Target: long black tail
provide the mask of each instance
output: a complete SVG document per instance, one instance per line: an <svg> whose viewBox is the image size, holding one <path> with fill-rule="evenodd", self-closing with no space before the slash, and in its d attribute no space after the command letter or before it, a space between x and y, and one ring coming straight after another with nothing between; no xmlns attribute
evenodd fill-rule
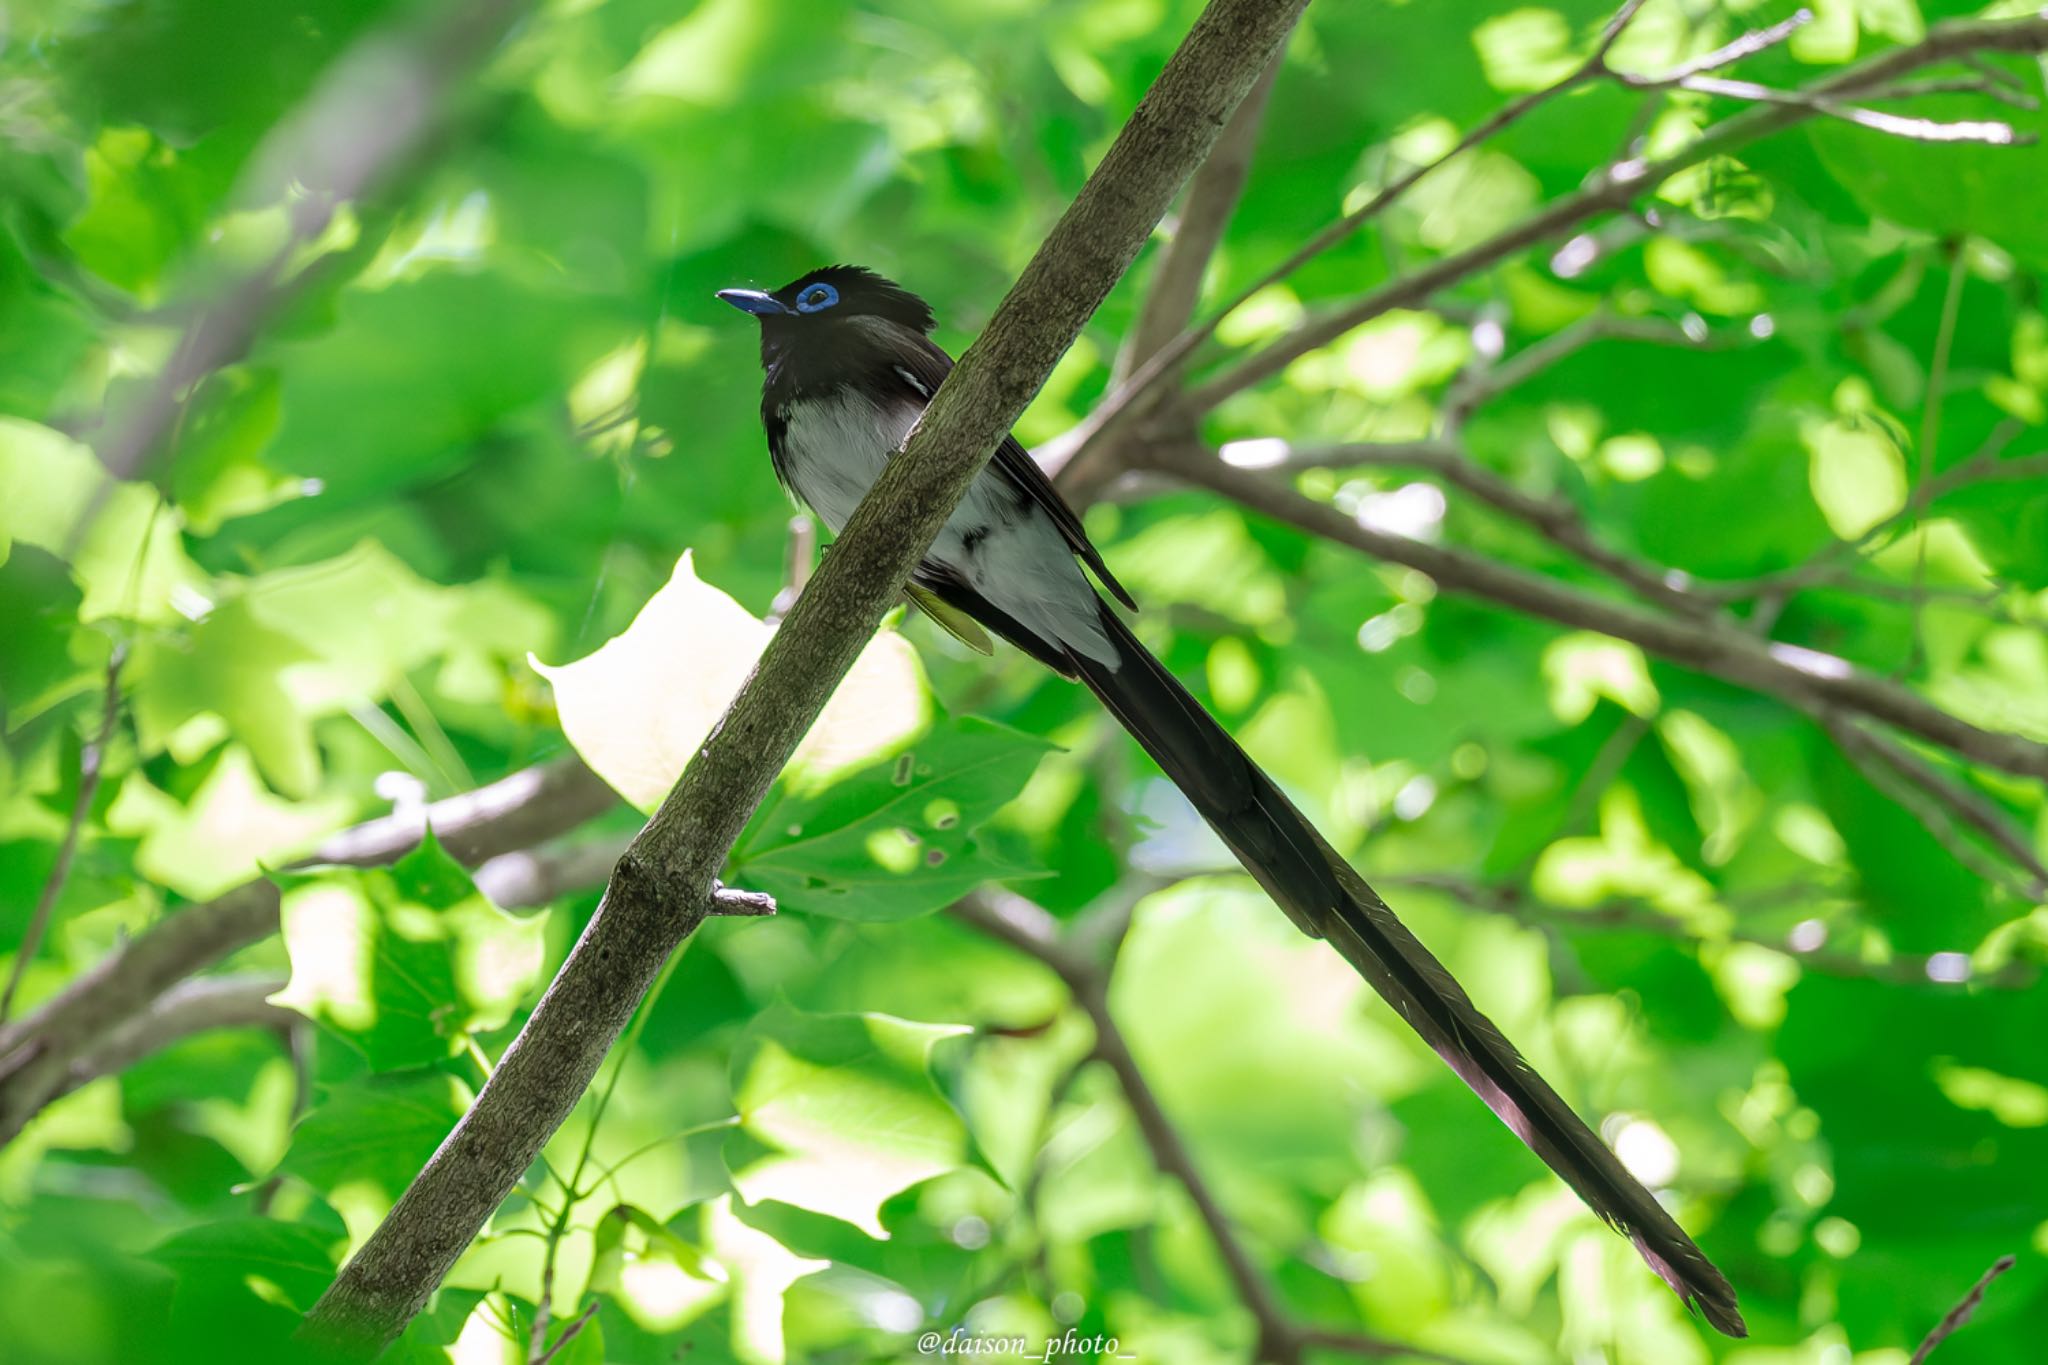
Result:
<svg viewBox="0 0 2048 1365"><path fill-rule="evenodd" d="M1463 989L1210 715L1105 606L1105 626L1121 655L1113 667L1071 651L1067 662L1184 793L1250 872L1305 934L1329 940L1521 1139L1601 1217L1631 1238L1650 1267L1717 1329L1730 1336L1746 1336L1733 1289L1669 1214L1472 1003Z"/></svg>

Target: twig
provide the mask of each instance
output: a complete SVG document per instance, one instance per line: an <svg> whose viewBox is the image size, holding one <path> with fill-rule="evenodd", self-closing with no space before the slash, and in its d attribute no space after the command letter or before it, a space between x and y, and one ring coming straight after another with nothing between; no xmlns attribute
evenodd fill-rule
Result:
<svg viewBox="0 0 2048 1365"><path fill-rule="evenodd" d="M1238 469L1270 471L1373 465L1407 466L1427 471L1533 529L1560 549L1603 572L1647 602L1697 616L1713 613L1717 604L1691 594L1688 577L1679 571L1638 561L1601 543L1586 525L1578 510L1566 500L1527 493L1448 442L1430 442L1293 447L1274 438L1228 444L1217 453L1224 463ZM1166 455L1169 472L1201 455ZM1147 458L1160 459L1162 451L1154 447Z"/></svg>
<svg viewBox="0 0 2048 1365"><path fill-rule="evenodd" d="M1094 1054L1116 1077L1140 1133L1160 1170L1180 1183L1202 1221L1239 1296L1254 1319L1258 1336L1255 1360L1296 1365L1306 1347L1319 1346L1368 1357L1400 1355L1440 1362L1448 1358L1391 1340L1297 1323L1278 1299L1210 1187L1135 1058L1109 1006L1107 969L1068 944L1055 918L1032 901L992 885L961 899L948 912L981 932L1015 948L1052 969L1090 1020L1096 1036Z"/></svg>
<svg viewBox="0 0 2048 1365"><path fill-rule="evenodd" d="M113 645L104 674L104 698L98 731L81 747L78 788L54 862L42 886L29 921L13 959L4 991L0 991L0 1036L4 1036L4 1025L12 1014L13 1003L23 977L37 953L69 873L81 835L100 787L106 747L111 743L120 712L120 676L127 652L125 644Z"/></svg>
<svg viewBox="0 0 2048 1365"><path fill-rule="evenodd" d="M1961 779L1948 774L1905 745L1881 731L1866 728L1865 735L1884 759L1908 778L1935 793L2001 850L2031 878L2030 895L2035 899L2048 899L2048 869L2025 833L2013 825L1996 804Z"/></svg>
<svg viewBox="0 0 2048 1365"><path fill-rule="evenodd" d="M1923 1365L1932 1352L1969 1321L1992 1283L2015 1266L2016 1258L2009 1254L2000 1257L1978 1280L1969 1292L1949 1311L1920 1344L1907 1365Z"/></svg>
<svg viewBox="0 0 2048 1365"><path fill-rule="evenodd" d="M569 839L501 854L476 868L472 876L476 886L495 904L506 909L544 905L563 896L601 886L629 842L629 833L617 833Z"/></svg>
<svg viewBox="0 0 2048 1365"><path fill-rule="evenodd" d="M1765 641L1710 621L1681 619L1588 595L1558 582L1465 552L1379 531L1269 479L1254 476L1209 459L1183 459L1161 468L1237 501L1249 509L1374 556L1421 570L1447 589L1489 600L1517 611L1626 640L1683 666L1804 706L1831 705L1884 722L1983 765L2028 776L2048 779L2048 746L2018 735L1981 729L1891 681L1870 674L1839 657L1792 645Z"/></svg>
<svg viewBox="0 0 2048 1365"><path fill-rule="evenodd" d="M1190 181L1178 219L1145 294L1111 382L1118 383L1133 368L1144 363L1188 326L1198 305L1204 275L1232 219L1248 177L1271 91L1285 56L1284 44L1233 116L1213 150Z"/></svg>
<svg viewBox="0 0 2048 1365"><path fill-rule="evenodd" d="M1361 324L1397 308L1415 306L1449 284L1461 281L1600 213L1618 210L1682 171L1821 114L1810 100L1857 94L1883 85L1926 66L1977 51L2038 52L2048 47L2048 15L2012 19L1950 21L1932 28L1920 43L1890 49L1816 84L1805 103L1758 105L1708 129L1686 147L1657 161L1622 161L1581 189L1558 199L1501 233L1384 285L1348 305L1313 318L1189 392L1185 400L1193 411L1207 411L1239 392L1273 376L1302 355L1325 346Z"/></svg>
<svg viewBox="0 0 2048 1365"><path fill-rule="evenodd" d="M813 573L817 555L817 533L815 521L806 513L799 512L791 517L787 524L783 585L774 598L765 620L769 625L777 625L787 614Z"/></svg>
<svg viewBox="0 0 2048 1365"><path fill-rule="evenodd" d="M148 1009L105 1036L98 1046L74 1060L64 1077L60 1093L66 1093L100 1076L115 1074L198 1033L234 1028L288 1029L305 1019L295 1011L269 1003L269 997L286 987L284 978L268 972L184 980L151 1003Z"/></svg>
<svg viewBox="0 0 2048 1365"><path fill-rule="evenodd" d="M1706 936L1646 904L1613 898L1588 907L1555 906L1542 901L1519 882L1482 884L1454 874L1414 873L1382 877L1386 883L1439 892L1475 910L1507 917L1547 932L1595 927L1625 929L1694 945L1722 941L1755 945L1792 956L1804 968L1831 976L1909 985L1961 987L1964 983L1935 970L1937 955L1898 955L1876 960L1824 949L1825 939L1813 943L1795 942L1785 935L1761 933L1735 925ZM1967 978L1969 988L2027 989L2036 983L2040 971L2032 964L2015 960L1999 971Z"/></svg>
<svg viewBox="0 0 2048 1365"><path fill-rule="evenodd" d="M599 908L546 993L462 1120L308 1315L303 1334L321 1343L373 1354L389 1342L424 1303L575 1105L668 957L705 917L714 876L765 793L988 456L1131 261L1280 44L1306 0L1212 0L979 338L948 376L899 455L888 462L727 712L615 870Z"/></svg>
<svg viewBox="0 0 2048 1365"><path fill-rule="evenodd" d="M135 475L174 431L186 397L200 380L238 358L315 277L305 271L289 274L289 266L323 231L337 206L375 191L417 154L433 134L449 94L489 52L526 7L525 0L477 0L428 22L424 30L404 38L385 31L362 40L335 62L297 108L280 121L251 157L252 177L271 187L301 186L306 195L293 208L290 239L268 262L217 290L215 298L198 306L171 359L97 452L108 474L75 521L68 540L74 546L81 541L118 481Z"/></svg>
<svg viewBox="0 0 2048 1365"><path fill-rule="evenodd" d="M1966 93L1981 95L2024 112L2038 112L2040 102L2030 95L1979 75L1968 76L1927 78L1913 81L1901 81L1870 93L1866 98L1872 100L1916 99L1931 95Z"/></svg>
<svg viewBox="0 0 2048 1365"><path fill-rule="evenodd" d="M1949 271L1930 364L1921 422L1917 475L1909 505L1915 526L1925 522L1932 483L1943 409L1956 329L1959 321L1961 299L1968 272L1962 258L1962 242L1953 240L1943 245ZM1917 672L1925 654L1921 612L1914 610L1911 649L1904 673ZM1912 582L1917 591L1925 583L1928 549L1925 535L1917 545Z"/></svg>
<svg viewBox="0 0 2048 1365"><path fill-rule="evenodd" d="M1897 115L1852 105L1817 94L1776 89L1753 82L1700 76L1675 82L1677 88L1725 98L1803 108L1859 126L1915 141L1936 142L1970 142L2007 146L2031 140L2020 136L2006 123L1998 121L1963 121L1947 122ZM1650 88L1654 82L1630 81L1639 88Z"/></svg>
<svg viewBox="0 0 2048 1365"><path fill-rule="evenodd" d="M594 1299L565 1329L553 1345L532 1358L531 1365L548 1365L583 1329L598 1310L599 1303ZM544 1323L544 1318L536 1318L537 1325Z"/></svg>
<svg viewBox="0 0 2048 1365"><path fill-rule="evenodd" d="M1959 489L1985 483L2048 479L2048 452L2007 460L1999 456L2027 426L2011 418L1999 425L1973 456L1920 483L1918 512L1912 502L1851 541L1837 541L1802 564L1754 579L1699 584L1698 592L1724 601L1753 599L1767 594L1783 595L1812 584L1830 581L1841 559L1880 544L1943 497Z"/></svg>
<svg viewBox="0 0 2048 1365"><path fill-rule="evenodd" d="M0 1030L0 1144L6 1143L52 1098L72 1064L177 983L278 930L279 894L273 882L256 880L168 916L85 971L31 1015ZM301 865L375 866L390 863L417 846L428 825L455 858L473 864L564 832L617 805L617 796L581 762L570 758L533 767L485 787L408 814L380 817L337 834Z"/></svg>
<svg viewBox="0 0 2048 1365"><path fill-rule="evenodd" d="M2031 901L2048 898L2048 873L2026 839L2009 825L1979 794L1953 781L1883 734L1823 711L1817 718L1841 751L1875 787L1921 821L1928 833L1965 867L1988 883L2007 885L2019 899ZM1988 859L1957 830L1950 811L1975 828L2027 874L2023 879L2014 879L2005 867Z"/></svg>
<svg viewBox="0 0 2048 1365"><path fill-rule="evenodd" d="M1721 47L1669 70L1658 80L1657 84L1674 84L1709 72L1723 69L1786 41L1813 19L1812 11L1802 7L1786 19L1768 27L1747 32ZM1623 77L1626 82L1633 83L1631 78Z"/></svg>

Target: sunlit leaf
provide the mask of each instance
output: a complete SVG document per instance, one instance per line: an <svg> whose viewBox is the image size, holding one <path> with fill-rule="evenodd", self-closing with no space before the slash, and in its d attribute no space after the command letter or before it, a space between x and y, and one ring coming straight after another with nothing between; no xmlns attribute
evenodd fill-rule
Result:
<svg viewBox="0 0 2048 1365"><path fill-rule="evenodd" d="M432 840L388 869L337 870L298 880L284 895L283 932L293 969L291 981L275 1000L322 1022L360 1048L379 1072L432 1064L460 1052L472 1032L500 1026L539 978L543 919L514 917L488 904L462 869Z"/></svg>
<svg viewBox="0 0 2048 1365"><path fill-rule="evenodd" d="M585 658L561 666L534 665L553 684L565 732L584 759L631 802L648 812L658 805L747 677L772 631L730 597L697 577L690 553L684 554L666 586L641 609L630 628ZM931 716L926 686L914 652L902 638L887 632L869 643L792 759L791 780L800 787L821 785L839 773L890 751L923 730Z"/></svg>
<svg viewBox="0 0 2048 1365"><path fill-rule="evenodd" d="M931 913L986 880L1043 875L1037 869L1012 863L977 835L986 821L1020 791L1047 747L1041 740L970 718L938 725L889 761L870 767L815 796L793 796L765 807L734 859L736 875L795 909L849 919L887 921Z"/></svg>
<svg viewBox="0 0 2048 1365"><path fill-rule="evenodd" d="M929 1052L937 1041L966 1032L962 1027L914 1023L879 1015L808 1016L780 1006L756 1018L733 1055L733 1086L746 1140L727 1140L735 1187L745 1201L774 1200L838 1217L879 1239L889 1236L879 1219L882 1203L903 1190L967 1162L970 1142L960 1117L931 1082Z"/></svg>

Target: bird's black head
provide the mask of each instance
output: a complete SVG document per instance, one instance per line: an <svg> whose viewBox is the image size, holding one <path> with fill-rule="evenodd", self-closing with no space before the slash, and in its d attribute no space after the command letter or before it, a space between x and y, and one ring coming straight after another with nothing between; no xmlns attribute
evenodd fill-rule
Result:
<svg viewBox="0 0 2048 1365"><path fill-rule="evenodd" d="M824 325L862 317L880 318L925 334L936 324L931 309L921 298L882 276L859 266L835 265L815 270L772 292L742 289L721 290L716 297L760 319L765 339L777 334L790 337L821 329Z"/></svg>

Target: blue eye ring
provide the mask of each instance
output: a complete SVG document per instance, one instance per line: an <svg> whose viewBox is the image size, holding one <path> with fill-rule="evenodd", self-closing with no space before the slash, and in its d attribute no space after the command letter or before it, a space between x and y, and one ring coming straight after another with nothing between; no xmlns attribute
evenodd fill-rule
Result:
<svg viewBox="0 0 2048 1365"><path fill-rule="evenodd" d="M839 294L835 287L827 283L817 282L805 288L798 296L796 303L797 311L804 313L813 313L831 307L839 301Z"/></svg>

